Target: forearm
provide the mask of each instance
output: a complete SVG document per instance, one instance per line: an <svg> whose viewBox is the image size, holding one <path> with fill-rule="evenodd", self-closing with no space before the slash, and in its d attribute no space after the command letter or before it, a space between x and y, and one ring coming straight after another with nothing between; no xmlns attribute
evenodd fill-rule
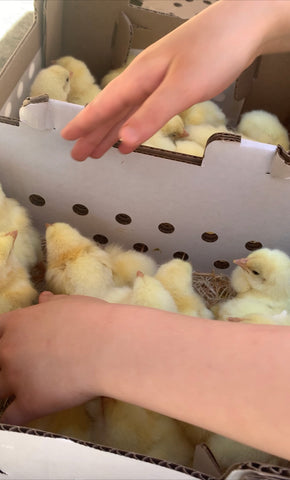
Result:
<svg viewBox="0 0 290 480"><path fill-rule="evenodd" d="M112 322L110 328L111 336L104 355L104 363L103 394L143 406L200 426L278 455L290 458L290 446L286 441L290 426L290 409L289 405L290 391L289 373L290 353L290 327L258 326L200 319L150 309L122 306L116 306L116 320Z"/></svg>

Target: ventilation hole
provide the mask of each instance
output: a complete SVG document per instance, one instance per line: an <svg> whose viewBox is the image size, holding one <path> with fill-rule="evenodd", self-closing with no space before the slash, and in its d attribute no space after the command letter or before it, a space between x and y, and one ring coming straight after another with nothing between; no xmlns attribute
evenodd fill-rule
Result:
<svg viewBox="0 0 290 480"><path fill-rule="evenodd" d="M202 240L204 240L206 242L214 242L218 240L218 235L216 233L212 232L204 232L201 236Z"/></svg>
<svg viewBox="0 0 290 480"><path fill-rule="evenodd" d="M35 65L33 61L30 65L29 69L28 74L29 79L32 79L33 76L35 71Z"/></svg>
<svg viewBox="0 0 290 480"><path fill-rule="evenodd" d="M5 107L4 114L4 116L9 117L12 111L12 103L10 102L9 101Z"/></svg>
<svg viewBox="0 0 290 480"><path fill-rule="evenodd" d="M219 269L225 269L229 268L230 265L228 261L224 260L218 260L214 262L214 266Z"/></svg>
<svg viewBox="0 0 290 480"><path fill-rule="evenodd" d="M262 243L255 241L249 241L245 244L245 248L248 250L253 251L259 249L263 247Z"/></svg>
<svg viewBox="0 0 290 480"><path fill-rule="evenodd" d="M79 215L83 216L88 214L89 212L88 208L85 206L81 204L74 204L72 208L74 212L78 215Z"/></svg>
<svg viewBox="0 0 290 480"><path fill-rule="evenodd" d="M21 98L23 94L24 86L22 81L20 81L18 86L17 89L17 98L19 99Z"/></svg>
<svg viewBox="0 0 290 480"><path fill-rule="evenodd" d="M174 232L175 228L172 224L164 222L164 223L159 224L158 229L163 233L169 234Z"/></svg>
<svg viewBox="0 0 290 480"><path fill-rule="evenodd" d="M143 253L148 251L148 246L146 244L142 243L135 243L133 246L133 247L136 251L141 252Z"/></svg>
<svg viewBox="0 0 290 480"><path fill-rule="evenodd" d="M96 241L98 243L103 245L108 243L108 238L106 236L99 234L95 234L93 237L94 241Z"/></svg>
<svg viewBox="0 0 290 480"><path fill-rule="evenodd" d="M188 260L189 257L187 253L180 251L178 251L173 254L174 259L175 258L178 258L184 260L184 261Z"/></svg>
<svg viewBox="0 0 290 480"><path fill-rule="evenodd" d="M188 2L192 2L194 0L185 0Z"/></svg>
<svg viewBox="0 0 290 480"><path fill-rule="evenodd" d="M211 5L212 1L210 0L203 0L203 3L210 5Z"/></svg>
<svg viewBox="0 0 290 480"><path fill-rule="evenodd" d="M182 4L178 2L174 2L173 6L174 5L176 7L182 7Z"/></svg>
<svg viewBox="0 0 290 480"><path fill-rule="evenodd" d="M132 221L131 217L129 215L122 213L115 215L115 220L119 223L125 225L130 224Z"/></svg>
<svg viewBox="0 0 290 480"><path fill-rule="evenodd" d="M29 197L30 202L34 205L39 206L44 206L45 204L45 199L41 196L37 194L31 194Z"/></svg>
<svg viewBox="0 0 290 480"><path fill-rule="evenodd" d="M270 172L266 172L267 175L270 175L272 173Z"/></svg>

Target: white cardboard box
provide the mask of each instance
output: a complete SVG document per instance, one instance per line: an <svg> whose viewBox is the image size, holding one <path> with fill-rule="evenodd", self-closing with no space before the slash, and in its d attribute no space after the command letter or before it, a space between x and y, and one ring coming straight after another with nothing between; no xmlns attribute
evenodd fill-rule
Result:
<svg viewBox="0 0 290 480"><path fill-rule="evenodd" d="M247 255L253 242L260 242L263 246L281 248L290 254L290 224L288 220L290 179L289 156L282 148L241 139L236 135L218 134L210 139L203 159L144 147L124 157L114 147L99 160L90 159L80 164L70 158L71 144L60 137L60 130L83 107L53 100L30 104L20 109L20 121L10 118L17 115L22 100L39 68L62 54L71 54L84 60L99 78L111 66L122 62L130 48L142 48L182 23L183 19L128 6L126 0L61 1L55 2L36 1L38 15L34 25L0 76L0 103L4 117L0 118L0 178L6 193L16 198L29 209L37 227L42 231L46 222L65 221L80 229L82 233L91 237L98 235L129 248L143 243L159 263L169 260L174 254L185 253L196 270L206 272L223 267L229 274L233 258ZM209 465L203 471L195 472L163 462L162 466L148 463L142 456L137 460L96 449L51 435L47 438L34 431L3 426L0 432L0 469L10 478L177 478L193 477L208 479ZM270 70L271 57L261 61L257 77L253 80L251 68L225 94L222 100L228 115L236 121L244 105L255 109L253 90L259 90L259 107L263 108L263 72ZM279 99L285 89L283 78L279 91L268 108L286 121L288 109ZM283 469L250 464L250 473L260 476L283 475ZM230 478L246 478L247 470L241 465L231 473ZM31 444L36 455L28 457L25 449ZM213 242L205 241L213 232L219 237ZM282 56L273 56L275 66ZM97 51L89 48L93 41ZM78 35L71 35L78 27ZM49 461L44 459L48 451Z"/></svg>

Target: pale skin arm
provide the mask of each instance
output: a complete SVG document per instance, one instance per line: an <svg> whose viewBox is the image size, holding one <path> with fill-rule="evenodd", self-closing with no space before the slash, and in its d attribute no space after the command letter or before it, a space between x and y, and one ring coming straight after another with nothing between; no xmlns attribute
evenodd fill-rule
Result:
<svg viewBox="0 0 290 480"><path fill-rule="evenodd" d="M290 459L290 445L287 441L290 427L290 372L290 327L283 327L245 324L199 319L153 309L123 305L113 305L88 297L44 296L41 304L5 314L0 317L0 387L1 397L15 394L15 399L3 416L2 422L22 424L36 417L82 403L95 396L103 395L127 401L200 426L283 457Z"/></svg>
<svg viewBox="0 0 290 480"><path fill-rule="evenodd" d="M62 134L66 140L78 140L72 150L72 158L81 161L90 156L98 159L119 139L123 139L118 149L123 153L129 153L151 136L173 116L194 104L214 97L235 81L242 71L248 67L259 54L290 51L290 2L283 0L220 0L197 15L143 51L120 76L113 81L81 112L63 129Z"/></svg>

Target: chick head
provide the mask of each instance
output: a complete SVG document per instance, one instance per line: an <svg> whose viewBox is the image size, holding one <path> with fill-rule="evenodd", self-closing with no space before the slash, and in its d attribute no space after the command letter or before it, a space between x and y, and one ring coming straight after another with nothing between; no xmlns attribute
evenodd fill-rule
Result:
<svg viewBox="0 0 290 480"><path fill-rule="evenodd" d="M162 133L167 136L171 138L173 140L180 138L182 138L188 136L188 134L185 129L183 120L182 119L179 115L176 115L170 119L161 129Z"/></svg>
<svg viewBox="0 0 290 480"><path fill-rule="evenodd" d="M48 262L58 258L65 255L69 252L84 248L86 246L91 244L91 241L80 234L78 230L66 223L60 222L55 223L46 225L46 238L47 258Z"/></svg>
<svg viewBox="0 0 290 480"><path fill-rule="evenodd" d="M132 303L136 305L140 305L170 311L177 312L177 307L174 301L169 292L165 288L160 281L153 277L148 275L144 275L142 272L138 271L136 277L135 281L133 285L132 298Z"/></svg>
<svg viewBox="0 0 290 480"><path fill-rule="evenodd" d="M92 84L96 81L93 76L84 62L71 56L65 56L60 58L56 62L56 64L61 66L72 73L71 80L71 89L78 89L82 90L88 85Z"/></svg>
<svg viewBox="0 0 290 480"><path fill-rule="evenodd" d="M252 289L278 298L283 298L290 295L290 259L287 254L277 249L262 248L253 252L245 258L234 260L234 263L239 266L234 270L231 281L233 288L239 293Z"/></svg>
<svg viewBox="0 0 290 480"><path fill-rule="evenodd" d="M11 263L11 269L13 264L9 261L11 260L11 255L18 232L17 233L17 230L6 233L1 232L0 235L0 276L3 278L10 269L9 267Z"/></svg>
<svg viewBox="0 0 290 480"><path fill-rule="evenodd" d="M68 93L70 92L70 72L61 66L59 65L53 65L41 70L36 77L31 87L30 96L37 96L43 94L48 94L50 98L65 101L67 100Z"/></svg>

